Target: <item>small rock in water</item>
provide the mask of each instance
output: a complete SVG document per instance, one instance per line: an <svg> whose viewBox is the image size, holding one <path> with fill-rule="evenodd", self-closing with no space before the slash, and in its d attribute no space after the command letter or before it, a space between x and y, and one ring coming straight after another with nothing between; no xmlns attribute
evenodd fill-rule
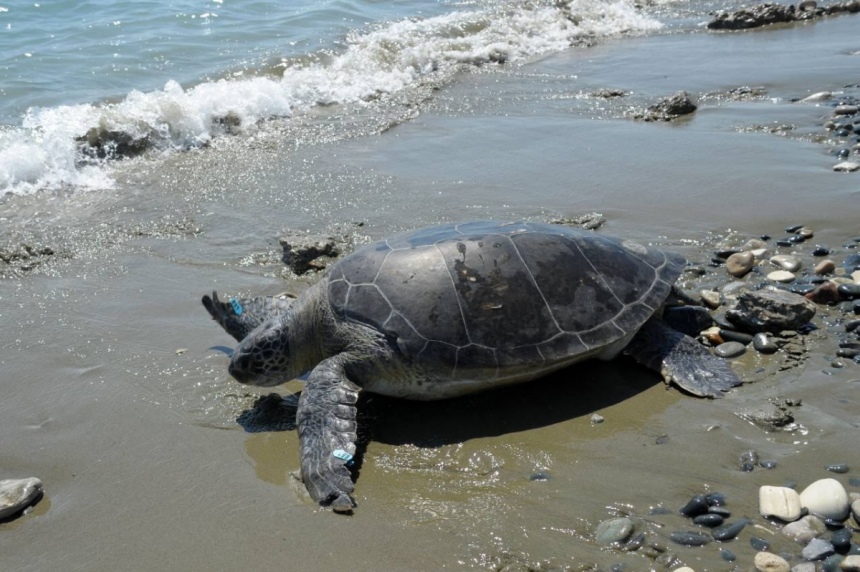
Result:
<svg viewBox="0 0 860 572"><path fill-rule="evenodd" d="M830 464L825 466L826 470L834 473L843 474L849 472L849 465L842 463L837 464Z"/></svg>
<svg viewBox="0 0 860 572"><path fill-rule="evenodd" d="M795 272L800 269L802 263L800 259L794 256L788 255L776 255L770 258L770 263L773 265L778 267L783 270L791 272Z"/></svg>
<svg viewBox="0 0 860 572"><path fill-rule="evenodd" d="M763 354L772 354L778 351L778 347L774 342L770 336L763 332L759 332L753 338L753 347L759 352Z"/></svg>
<svg viewBox="0 0 860 572"><path fill-rule="evenodd" d="M860 555L853 554L846 557L839 565L840 569L844 572L860 572Z"/></svg>
<svg viewBox="0 0 860 572"><path fill-rule="evenodd" d="M760 467L770 470L775 468L779 465L776 461L772 460L764 460L759 463Z"/></svg>
<svg viewBox="0 0 860 572"><path fill-rule="evenodd" d="M758 572L790 572L791 568L787 561L780 556L767 552L763 551L757 553L754 558L754 566Z"/></svg>
<svg viewBox="0 0 860 572"><path fill-rule="evenodd" d="M818 246L812 251L812 255L816 257L826 256L830 254L830 250L827 248L822 246Z"/></svg>
<svg viewBox="0 0 860 572"><path fill-rule="evenodd" d="M806 544L813 539L825 533L827 530L823 520L813 515L807 515L796 521L788 524L782 528L781 533L787 537L801 544Z"/></svg>
<svg viewBox="0 0 860 572"><path fill-rule="evenodd" d="M848 515L850 503L848 495L841 483L835 479L827 478L813 482L800 493L801 505L806 508L813 514L821 517L842 520Z"/></svg>
<svg viewBox="0 0 860 572"><path fill-rule="evenodd" d="M852 533L849 528L842 528L832 533L830 541L836 551L843 554L849 551L851 547Z"/></svg>
<svg viewBox="0 0 860 572"><path fill-rule="evenodd" d="M725 313L728 320L749 331L755 332L766 331L778 333L784 330L796 330L809 322L815 314L816 308L814 303L796 294L779 290L746 292L738 296L738 301L735 307Z"/></svg>
<svg viewBox="0 0 860 572"><path fill-rule="evenodd" d="M729 341L719 345L715 348L714 353L718 356L724 358L730 358L737 357L744 354L746 349L742 343L733 341Z"/></svg>
<svg viewBox="0 0 860 572"><path fill-rule="evenodd" d="M615 518L604 521L599 524L595 533L595 537L598 543L605 546L618 542L621 542L627 539L633 531L633 523L630 519L622 517L623 518Z"/></svg>
<svg viewBox="0 0 860 572"><path fill-rule="evenodd" d="M794 490L786 487L762 486L759 491L759 511L762 516L767 517L774 517L787 522L796 521L801 515L801 504L799 494Z"/></svg>
<svg viewBox="0 0 860 572"><path fill-rule="evenodd" d="M840 301L840 297L837 285L832 282L828 281L821 284L811 292L805 294L805 298L817 304L830 305L836 304Z"/></svg>
<svg viewBox="0 0 860 572"><path fill-rule="evenodd" d="M721 302L720 295L719 293L714 291L708 290L702 290L700 293L700 297L705 305L712 309L715 309L719 307Z"/></svg>
<svg viewBox="0 0 860 572"><path fill-rule="evenodd" d="M769 542L761 538L753 536L754 537L750 537L750 546L756 550L762 551L766 551L770 546Z"/></svg>
<svg viewBox="0 0 860 572"><path fill-rule="evenodd" d="M837 289L839 294L842 299L848 300L852 300L860 298L860 284L850 283L852 284L840 284Z"/></svg>
<svg viewBox="0 0 860 572"><path fill-rule="evenodd" d="M551 479L551 475L546 472L536 472L529 477L529 480L539 482L543 481L547 481Z"/></svg>
<svg viewBox="0 0 860 572"><path fill-rule="evenodd" d="M833 170L839 172L852 172L860 170L860 163L855 162L851 161L844 161L834 165Z"/></svg>
<svg viewBox="0 0 860 572"><path fill-rule="evenodd" d="M708 514L700 515L693 519L694 524L696 524L710 528L713 528L722 525L724 521L723 517L717 514L709 513Z"/></svg>
<svg viewBox="0 0 860 572"><path fill-rule="evenodd" d="M709 505L704 495L696 495L690 499L687 504L682 507L679 512L683 515L691 518L708 512Z"/></svg>
<svg viewBox="0 0 860 572"><path fill-rule="evenodd" d="M767 279L777 282L784 283L788 283L794 281L796 277L794 273L784 270L777 270L767 274Z"/></svg>
<svg viewBox="0 0 860 572"><path fill-rule="evenodd" d="M795 232L805 239L813 238L814 234L813 228L803 226Z"/></svg>
<svg viewBox="0 0 860 572"><path fill-rule="evenodd" d="M739 278L744 276L749 273L755 264L755 257L751 252L747 251L748 252L741 252L730 255L726 261L726 270L731 275Z"/></svg>
<svg viewBox="0 0 860 572"><path fill-rule="evenodd" d="M732 515L731 514L730 510L724 507L720 506L710 506L708 510L708 514L715 514L721 516L724 520Z"/></svg>
<svg viewBox="0 0 860 572"><path fill-rule="evenodd" d="M713 492L706 495L705 499L709 507L714 507L725 506L727 499L725 494L718 492Z"/></svg>
<svg viewBox="0 0 860 572"><path fill-rule="evenodd" d="M725 541L735 538L744 528L748 522L747 520L741 520L735 523L725 524L712 530L712 535L716 540Z"/></svg>
<svg viewBox="0 0 860 572"><path fill-rule="evenodd" d="M14 479L0 480L0 520L10 517L23 510L31 504L43 491L43 485L40 479L33 477L22 479Z"/></svg>
<svg viewBox="0 0 860 572"><path fill-rule="evenodd" d="M670 540L678 544L686 546L702 546L708 543L712 540L711 537L705 534L691 531L681 531L677 532L670 533Z"/></svg>
<svg viewBox="0 0 860 572"><path fill-rule="evenodd" d="M802 551L802 556L811 561L822 560L835 553L835 549L831 543L821 538L814 538Z"/></svg>

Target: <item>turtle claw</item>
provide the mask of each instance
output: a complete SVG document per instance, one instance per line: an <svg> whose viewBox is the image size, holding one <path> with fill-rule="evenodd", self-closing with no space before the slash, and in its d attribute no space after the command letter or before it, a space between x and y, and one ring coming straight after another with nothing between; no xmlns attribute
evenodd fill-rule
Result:
<svg viewBox="0 0 860 572"><path fill-rule="evenodd" d="M340 494L328 505L335 513L344 514L351 514L356 506L357 506L353 498L347 494Z"/></svg>

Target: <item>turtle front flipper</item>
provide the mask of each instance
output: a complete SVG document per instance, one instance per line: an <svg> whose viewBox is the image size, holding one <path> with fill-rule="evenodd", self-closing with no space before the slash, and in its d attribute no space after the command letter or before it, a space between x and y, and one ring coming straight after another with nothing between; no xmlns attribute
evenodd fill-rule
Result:
<svg viewBox="0 0 860 572"><path fill-rule="evenodd" d="M312 498L323 506L330 506L335 512L348 513L357 505L351 496L354 486L349 468L356 450L356 405L360 388L346 378L341 355L324 360L314 368L300 397L297 415L297 421L300 445L302 479Z"/></svg>
<svg viewBox="0 0 860 572"><path fill-rule="evenodd" d="M723 393L742 383L726 360L713 355L696 341L688 336L669 327L657 318L652 318L642 326L625 350L640 363L660 373L668 383L674 383L683 389L697 396L710 397L721 397Z"/></svg>
<svg viewBox="0 0 860 572"><path fill-rule="evenodd" d="M274 296L240 299L231 298L228 302L222 302L218 297L217 293L213 291L211 299L207 294L203 296L202 303L214 320L222 326L224 330L238 341L242 341L252 330L271 317L285 313L294 299L286 294Z"/></svg>

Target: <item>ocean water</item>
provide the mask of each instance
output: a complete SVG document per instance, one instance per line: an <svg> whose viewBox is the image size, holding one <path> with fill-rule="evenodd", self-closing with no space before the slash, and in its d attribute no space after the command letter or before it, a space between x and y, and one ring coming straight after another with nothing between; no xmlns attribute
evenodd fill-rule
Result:
<svg viewBox="0 0 860 572"><path fill-rule="evenodd" d="M379 2L371 0L304 1L288 3L180 0L141 2L4 2L0 9L0 195L63 188L104 188L112 186L110 165L120 140L153 153L202 147L226 132L246 131L261 120L288 117L319 106L368 102L453 73L461 66L496 66L503 62L520 62L618 35L652 33L690 18L687 4L670 0L639 8L631 0L503 1L438 2L430 0Z"/></svg>

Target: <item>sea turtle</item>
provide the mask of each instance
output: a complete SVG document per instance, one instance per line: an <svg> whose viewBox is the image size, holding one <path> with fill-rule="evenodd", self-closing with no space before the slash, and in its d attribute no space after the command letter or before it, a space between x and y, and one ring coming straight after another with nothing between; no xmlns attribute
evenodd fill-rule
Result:
<svg viewBox="0 0 860 572"><path fill-rule="evenodd" d="M355 452L357 399L360 391L418 400L442 399L532 380L587 358L611 359L625 349L636 359L694 395L716 397L740 383L726 361L714 356L693 339L666 326L658 316L686 262L680 255L630 241L567 227L530 222L504 223L481 221L424 228L363 247L335 264L320 281L294 300L285 296L221 302L215 293L202 299L211 316L241 343L232 354L228 372L241 383L273 387L310 371L297 411L302 478L313 500L341 512L352 511L354 484L348 467Z"/></svg>

